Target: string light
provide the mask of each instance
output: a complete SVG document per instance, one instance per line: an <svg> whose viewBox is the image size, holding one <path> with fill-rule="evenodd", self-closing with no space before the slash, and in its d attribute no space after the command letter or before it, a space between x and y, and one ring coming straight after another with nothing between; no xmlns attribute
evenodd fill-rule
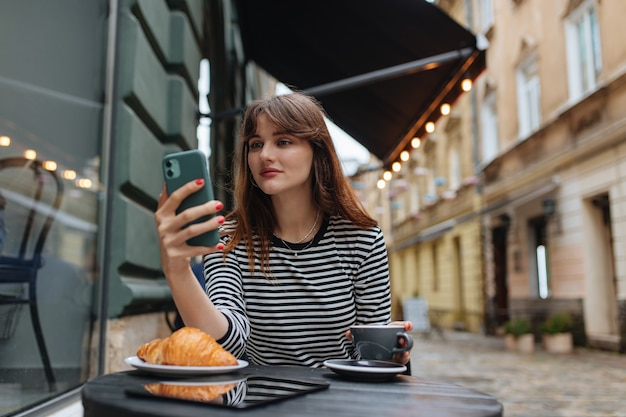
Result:
<svg viewBox="0 0 626 417"><path fill-rule="evenodd" d="M421 143L421 139L418 137L414 137L411 141L411 147L414 149L416 149L420 147Z"/></svg>
<svg viewBox="0 0 626 417"><path fill-rule="evenodd" d="M386 181L390 181L392 178L392 173L389 171L385 171L383 174L383 179Z"/></svg>
<svg viewBox="0 0 626 417"><path fill-rule="evenodd" d="M443 103L440 107L441 114L444 115L444 116L449 114L451 110L451 108L450 104L446 103Z"/></svg>
<svg viewBox="0 0 626 417"><path fill-rule="evenodd" d="M80 178L76 183L76 184L79 188L88 189L92 187L92 182L90 179L86 178Z"/></svg>
<svg viewBox="0 0 626 417"><path fill-rule="evenodd" d="M405 162L409 160L410 158L410 154L407 150L403 150L400 155L400 159Z"/></svg>
<svg viewBox="0 0 626 417"><path fill-rule="evenodd" d="M472 88L473 83L471 79L467 78L463 80L461 84L461 87L464 92L469 92Z"/></svg>
<svg viewBox="0 0 626 417"><path fill-rule="evenodd" d="M94 185L92 180L88 178L79 178L75 170L67 169L61 172L61 177L70 181L75 181L76 186L83 189L91 189ZM41 167L46 170L54 173L59 167L57 162L53 160L46 160L41 162ZM34 162L38 156L37 151L33 149L28 149L23 152L23 158ZM0 146L7 147L11 145L11 138L3 134L0 138Z"/></svg>
<svg viewBox="0 0 626 417"><path fill-rule="evenodd" d="M396 161L392 165L392 171L397 172L399 172L401 169L401 163Z"/></svg>
<svg viewBox="0 0 626 417"><path fill-rule="evenodd" d="M377 188L380 190L384 189L386 185L386 184L385 180L381 179L380 178L377 182Z"/></svg>
<svg viewBox="0 0 626 417"><path fill-rule="evenodd" d="M67 169L69 170L64 170L62 174L62 177L67 180L72 180L76 179L77 175L75 171L73 170Z"/></svg>
<svg viewBox="0 0 626 417"><path fill-rule="evenodd" d="M431 133L433 133L435 129L435 125L434 122L431 121L426 123L425 128L426 132Z"/></svg>
<svg viewBox="0 0 626 417"><path fill-rule="evenodd" d="M52 172L56 171L57 167L57 163L54 161L48 160L43 162L42 163L42 167L46 170Z"/></svg>

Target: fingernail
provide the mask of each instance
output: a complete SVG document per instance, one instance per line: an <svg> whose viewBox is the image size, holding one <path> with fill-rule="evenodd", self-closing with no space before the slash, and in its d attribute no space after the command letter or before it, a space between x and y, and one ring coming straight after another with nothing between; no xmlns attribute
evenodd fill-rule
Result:
<svg viewBox="0 0 626 417"><path fill-rule="evenodd" d="M223 224L225 222L225 218L223 217L219 217L218 219L218 223L221 224Z"/></svg>
<svg viewBox="0 0 626 417"><path fill-rule="evenodd" d="M204 183L204 179L200 178L201 179L198 179L194 182L198 185L203 185Z"/></svg>
<svg viewBox="0 0 626 417"><path fill-rule="evenodd" d="M224 244L220 243L216 246L218 250L223 250L224 248Z"/></svg>
<svg viewBox="0 0 626 417"><path fill-rule="evenodd" d="M220 210L223 208L223 203L219 202L218 201L215 205L215 209L219 211Z"/></svg>

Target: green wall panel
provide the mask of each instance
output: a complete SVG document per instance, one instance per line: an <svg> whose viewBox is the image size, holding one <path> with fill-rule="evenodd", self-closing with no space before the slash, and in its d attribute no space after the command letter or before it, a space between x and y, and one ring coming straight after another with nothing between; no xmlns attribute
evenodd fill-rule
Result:
<svg viewBox="0 0 626 417"><path fill-rule="evenodd" d="M150 33L156 41L154 48L160 50L163 55L169 48L169 29L171 16L167 4L161 0L137 0L136 5L139 10L139 19L143 19L144 26Z"/></svg>
<svg viewBox="0 0 626 417"><path fill-rule="evenodd" d="M158 196L162 188L160 162L163 155L172 151L197 148L195 113L197 106L197 81L201 56L197 38L194 34L189 16L178 8L171 10L164 0L122 0L120 10L120 16L117 86L115 95L116 109L114 125L113 181L111 185L116 191L112 204L111 227L109 318L140 311L156 311L172 301L160 269L159 247L153 216Z"/></svg>
<svg viewBox="0 0 626 417"><path fill-rule="evenodd" d="M208 0L168 0L167 2L173 10L174 8L185 11L190 21L192 30L197 38L201 41L203 40L203 23L204 5Z"/></svg>
<svg viewBox="0 0 626 417"><path fill-rule="evenodd" d="M125 262L131 265L139 267L143 269L151 269L157 271L160 269L160 265L158 241L153 214L154 213L126 199L122 199L123 207L125 211L126 228L123 229L124 235L124 253Z"/></svg>
<svg viewBox="0 0 626 417"><path fill-rule="evenodd" d="M171 18L170 37L170 46L167 57L169 63L181 65L191 81L195 83L199 78L199 64L201 57L200 49L194 37L186 15L179 13L173 13Z"/></svg>
<svg viewBox="0 0 626 417"><path fill-rule="evenodd" d="M168 93L168 98L170 105L170 109L167 120L167 133L171 138L175 138L177 143L184 144L186 148L193 149L197 148L198 144L196 133L196 128L194 120L195 116L196 106L195 101L180 79L171 79L169 84Z"/></svg>
<svg viewBox="0 0 626 417"><path fill-rule="evenodd" d="M145 123L154 122L161 135L165 130L164 123L167 117L167 92L168 76L140 28L137 21L128 16L124 16L122 23L123 40L120 45L120 64L119 93L121 99L129 102L138 113L144 111L148 114L142 114L141 117L150 120L144 120Z"/></svg>

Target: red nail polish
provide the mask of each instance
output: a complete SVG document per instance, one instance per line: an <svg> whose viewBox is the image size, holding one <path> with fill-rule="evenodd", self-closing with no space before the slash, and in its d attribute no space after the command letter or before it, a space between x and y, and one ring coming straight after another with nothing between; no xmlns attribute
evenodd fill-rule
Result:
<svg viewBox="0 0 626 417"><path fill-rule="evenodd" d="M218 250L223 250L224 248L224 244L220 243L216 246Z"/></svg>
<svg viewBox="0 0 626 417"><path fill-rule="evenodd" d="M218 222L219 224L223 224L225 222L225 218L224 217L220 217L219 219L218 217Z"/></svg>
<svg viewBox="0 0 626 417"><path fill-rule="evenodd" d="M198 185L203 185L204 183L204 179L200 179L202 178L198 179L194 182Z"/></svg>
<svg viewBox="0 0 626 417"><path fill-rule="evenodd" d="M215 204L215 209L219 211L220 210L223 208L223 203L219 202Z"/></svg>

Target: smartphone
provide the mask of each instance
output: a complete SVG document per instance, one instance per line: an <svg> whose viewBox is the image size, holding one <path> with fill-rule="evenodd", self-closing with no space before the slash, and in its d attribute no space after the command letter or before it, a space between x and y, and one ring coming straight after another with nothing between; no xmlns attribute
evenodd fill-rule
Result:
<svg viewBox="0 0 626 417"><path fill-rule="evenodd" d="M196 192L188 196L181 204L177 210L177 214L188 208L206 203L206 202L214 199L212 184L209 174L208 160L205 154L199 150L189 150L165 155L162 162L163 174L168 195L170 195L176 190L188 182L201 178L205 180L205 185ZM216 229L194 237L187 241L188 244L194 246L215 246L219 241L219 231ZM204 216L186 225L203 222L214 216Z"/></svg>

